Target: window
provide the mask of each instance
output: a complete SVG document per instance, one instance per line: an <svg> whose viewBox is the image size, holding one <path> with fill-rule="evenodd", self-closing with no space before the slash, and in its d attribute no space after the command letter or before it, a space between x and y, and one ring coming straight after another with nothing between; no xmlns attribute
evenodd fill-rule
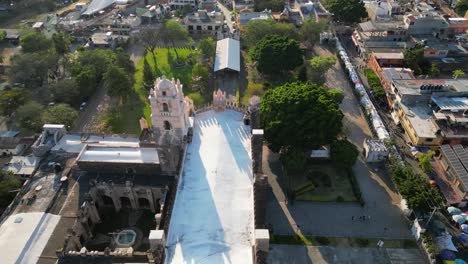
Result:
<svg viewBox="0 0 468 264"><path fill-rule="evenodd" d="M163 91L162 94L162 96L166 96L166 91Z"/></svg>
<svg viewBox="0 0 468 264"><path fill-rule="evenodd" d="M206 27L208 28L207 29L211 31L212 29L213 31L213 27L210 25Z"/></svg>
<svg viewBox="0 0 468 264"><path fill-rule="evenodd" d="M170 130L171 129L171 125L169 121L164 121L164 129L166 130Z"/></svg>
<svg viewBox="0 0 468 264"><path fill-rule="evenodd" d="M169 108L167 103L163 103L163 110L164 112L168 112L169 110Z"/></svg>
<svg viewBox="0 0 468 264"><path fill-rule="evenodd" d="M425 141L427 142L431 142L434 140L431 138L426 138Z"/></svg>
<svg viewBox="0 0 468 264"><path fill-rule="evenodd" d="M197 31L198 30L202 30L202 28L199 24L198 26L196 26Z"/></svg>
<svg viewBox="0 0 468 264"><path fill-rule="evenodd" d="M193 30L193 26L191 25L189 25L188 28L189 30Z"/></svg>

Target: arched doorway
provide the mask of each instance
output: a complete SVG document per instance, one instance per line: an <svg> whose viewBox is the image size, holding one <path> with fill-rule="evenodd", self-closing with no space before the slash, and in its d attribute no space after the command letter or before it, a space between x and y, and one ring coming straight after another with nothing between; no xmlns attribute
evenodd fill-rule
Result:
<svg viewBox="0 0 468 264"><path fill-rule="evenodd" d="M140 209L149 209L150 207L150 203L148 199L144 198L138 198L138 202Z"/></svg>
<svg viewBox="0 0 468 264"><path fill-rule="evenodd" d="M164 121L164 129L166 130L170 130L171 129L171 125L169 121Z"/></svg>
<svg viewBox="0 0 468 264"><path fill-rule="evenodd" d="M102 195L103 205L106 206L113 206L114 204L112 198L106 195Z"/></svg>
<svg viewBox="0 0 468 264"><path fill-rule="evenodd" d="M120 197L120 201L122 209L123 208L131 208L131 202L129 198L127 197Z"/></svg>

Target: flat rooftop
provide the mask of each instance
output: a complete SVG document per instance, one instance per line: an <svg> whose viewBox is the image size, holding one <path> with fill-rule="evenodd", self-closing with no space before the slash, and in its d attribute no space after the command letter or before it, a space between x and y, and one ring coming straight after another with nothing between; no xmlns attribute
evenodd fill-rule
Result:
<svg viewBox="0 0 468 264"><path fill-rule="evenodd" d="M374 52L373 55L374 55L376 59L399 59L403 60L404 58L404 54L402 52L384 53Z"/></svg>
<svg viewBox="0 0 468 264"><path fill-rule="evenodd" d="M402 103L401 105L406 115L406 116L414 130L416 135L423 138L437 138L436 132L438 129L432 120L432 109L425 103L421 103L409 106Z"/></svg>
<svg viewBox="0 0 468 264"><path fill-rule="evenodd" d="M156 148L147 148L119 147L112 147L92 146L88 146L79 156L77 159L77 162L97 162L120 163L126 163L149 164L147 163L155 164L159 164L159 157Z"/></svg>
<svg viewBox="0 0 468 264"><path fill-rule="evenodd" d="M243 114L229 110L224 112L218 112L210 111L197 114L192 143L188 147L182 175L179 181L177 193L170 224L167 240L166 258L165 263L203 263L207 264L238 263L248 264L253 262L254 211L252 161L250 155L250 128L243 124Z"/></svg>
<svg viewBox="0 0 468 264"><path fill-rule="evenodd" d="M130 135L128 137L104 135L104 136L97 135L81 134L68 134L61 138L57 145L52 148L52 151L58 151L62 150L67 152L79 154L83 148L87 144L100 145L112 147L112 146L119 147L139 147L139 141L138 137Z"/></svg>
<svg viewBox="0 0 468 264"><path fill-rule="evenodd" d="M442 85L447 86L451 89L442 92L468 92L468 79L456 79L458 80L450 79L401 79L399 80L394 80L393 83L397 88L401 94L420 94L419 88L423 85Z"/></svg>

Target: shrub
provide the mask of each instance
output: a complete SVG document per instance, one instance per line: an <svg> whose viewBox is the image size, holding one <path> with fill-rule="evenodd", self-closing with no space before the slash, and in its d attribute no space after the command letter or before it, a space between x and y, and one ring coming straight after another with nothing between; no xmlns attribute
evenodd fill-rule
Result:
<svg viewBox="0 0 468 264"><path fill-rule="evenodd" d="M316 238L317 242L321 245L328 245L330 244L330 240L326 237L320 236Z"/></svg>
<svg viewBox="0 0 468 264"><path fill-rule="evenodd" d="M340 194L336 199L337 202L344 202L344 199Z"/></svg>
<svg viewBox="0 0 468 264"><path fill-rule="evenodd" d="M356 242L359 247L366 247L368 246L370 242L369 239L363 238L358 238L357 237Z"/></svg>

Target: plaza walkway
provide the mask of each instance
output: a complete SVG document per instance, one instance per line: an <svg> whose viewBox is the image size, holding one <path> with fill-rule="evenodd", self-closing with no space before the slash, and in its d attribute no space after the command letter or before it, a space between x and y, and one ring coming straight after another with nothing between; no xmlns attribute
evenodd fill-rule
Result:
<svg viewBox="0 0 468 264"><path fill-rule="evenodd" d="M224 112L216 112L210 111L198 114L196 118L193 141L189 144L182 175L179 182L175 203L172 214L166 246L166 263L211 263L215 264L228 263L252 263L252 243L254 228L253 183L250 152L250 130L248 126L243 125L243 114L234 111L228 110Z"/></svg>

